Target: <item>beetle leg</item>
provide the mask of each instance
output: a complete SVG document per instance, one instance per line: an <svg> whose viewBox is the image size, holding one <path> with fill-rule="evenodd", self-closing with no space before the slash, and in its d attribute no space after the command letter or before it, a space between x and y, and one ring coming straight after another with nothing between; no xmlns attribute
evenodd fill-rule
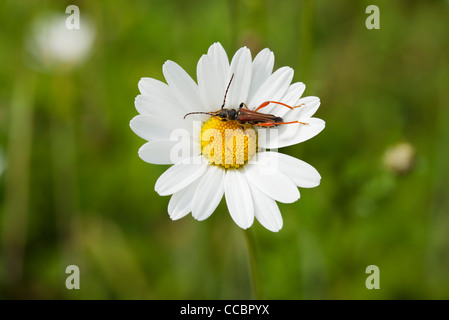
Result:
<svg viewBox="0 0 449 320"><path fill-rule="evenodd" d="M276 122L275 125L293 124L296 123L303 125L309 125L308 123L297 121L292 121L290 122Z"/></svg>
<svg viewBox="0 0 449 320"><path fill-rule="evenodd" d="M274 127L279 125L292 124L297 123L303 125L308 125L308 123L296 121L292 121L290 122L269 122L253 124L253 125L261 127Z"/></svg>
<svg viewBox="0 0 449 320"><path fill-rule="evenodd" d="M246 104L242 102L239 107L240 109L244 107L245 107L245 109L249 110L249 109Z"/></svg>
<svg viewBox="0 0 449 320"><path fill-rule="evenodd" d="M267 106L271 103L277 104L281 105L290 109L293 109L299 107L304 106L304 104L299 104L301 105L295 106L293 107L288 105L281 102L275 101L265 101L260 105L253 111L257 111Z"/></svg>
<svg viewBox="0 0 449 320"><path fill-rule="evenodd" d="M257 123L253 124L254 126L265 127L272 127L276 126L276 123L272 122L267 122L265 123Z"/></svg>

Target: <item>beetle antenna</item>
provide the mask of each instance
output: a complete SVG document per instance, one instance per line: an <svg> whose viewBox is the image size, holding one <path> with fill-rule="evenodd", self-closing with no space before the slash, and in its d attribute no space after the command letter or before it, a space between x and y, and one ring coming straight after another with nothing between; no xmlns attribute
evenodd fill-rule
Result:
<svg viewBox="0 0 449 320"><path fill-rule="evenodd" d="M189 112L191 113L187 113L184 117L185 120L186 116L194 114L201 114L214 115L214 113L206 112Z"/></svg>
<svg viewBox="0 0 449 320"><path fill-rule="evenodd" d="M225 92L223 103L221 109L223 109L225 104L227 94L232 81L234 76L234 73L233 73L228 84L227 88Z"/></svg>

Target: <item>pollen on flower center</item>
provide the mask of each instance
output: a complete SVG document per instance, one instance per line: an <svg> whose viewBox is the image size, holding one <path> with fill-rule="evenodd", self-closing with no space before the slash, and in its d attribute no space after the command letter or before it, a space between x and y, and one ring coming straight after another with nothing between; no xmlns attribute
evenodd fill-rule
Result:
<svg viewBox="0 0 449 320"><path fill-rule="evenodd" d="M221 166L225 168L237 168L248 162L257 151L257 133L250 124L242 124L234 120L222 121L221 118L213 116L202 126L201 133L201 150L203 155L208 159L210 164Z"/></svg>

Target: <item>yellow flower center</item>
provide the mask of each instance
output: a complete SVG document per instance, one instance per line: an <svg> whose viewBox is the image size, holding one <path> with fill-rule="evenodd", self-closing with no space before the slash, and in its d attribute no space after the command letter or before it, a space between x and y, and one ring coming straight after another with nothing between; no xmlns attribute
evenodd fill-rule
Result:
<svg viewBox="0 0 449 320"><path fill-rule="evenodd" d="M257 152L257 136L256 132L250 124L242 124L235 120L225 121L218 117L212 116L203 126L201 130L201 150L203 155L208 159L210 164L228 168L232 167L237 168L245 164Z"/></svg>

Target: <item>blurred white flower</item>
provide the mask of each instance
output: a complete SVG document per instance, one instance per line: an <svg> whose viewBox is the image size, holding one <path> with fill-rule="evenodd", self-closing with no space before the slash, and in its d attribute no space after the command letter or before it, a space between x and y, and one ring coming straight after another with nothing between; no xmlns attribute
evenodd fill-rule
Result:
<svg viewBox="0 0 449 320"><path fill-rule="evenodd" d="M167 211L173 220L179 219L191 212L196 220L205 220L214 212L224 195L230 215L239 227L245 229L251 226L255 218L266 228L272 231L279 231L284 223L276 201L289 204L301 198L297 187L310 188L319 186L321 177L315 168L305 162L290 156L270 150L293 145L312 138L324 129L325 121L312 117L320 105L319 97L301 97L306 87L300 82L291 84L294 69L283 67L273 72L274 54L268 49L262 50L253 60L249 48L243 47L236 52L230 63L224 48L216 42L199 61L197 67L198 85L176 62L168 61L162 67L167 84L151 78L143 78L138 85L141 93L135 100L136 109L140 114L132 119L130 125L134 132L147 141L139 150L139 155L144 161L155 164L173 164L156 182L155 189L161 196L172 195ZM259 112L277 116L270 128L260 128L264 124L248 121L239 121L218 116L216 111L221 109L235 115L244 113L239 108L244 102L249 110L260 108ZM173 133L182 128L188 137L180 142L172 140ZM182 157L173 157L174 150L188 150ZM228 131L235 135L235 141L228 145ZM274 122L290 122L277 127ZM186 117L186 113L202 113ZM207 132L216 132L212 138ZM238 140L242 148L237 148ZM208 149L212 145L213 153Z"/></svg>
<svg viewBox="0 0 449 320"><path fill-rule="evenodd" d="M33 22L30 29L25 37L25 44L29 54L27 62L33 69L41 70L51 72L66 72L83 63L89 56L92 51L96 33L93 23L81 13L79 29L69 29L66 25L66 21L69 16L68 14L56 13L52 12L39 15Z"/></svg>
<svg viewBox="0 0 449 320"><path fill-rule="evenodd" d="M384 155L383 160L385 166L394 172L400 174L407 173L413 167L415 155L415 150L410 143L403 142L398 144L387 149Z"/></svg>

